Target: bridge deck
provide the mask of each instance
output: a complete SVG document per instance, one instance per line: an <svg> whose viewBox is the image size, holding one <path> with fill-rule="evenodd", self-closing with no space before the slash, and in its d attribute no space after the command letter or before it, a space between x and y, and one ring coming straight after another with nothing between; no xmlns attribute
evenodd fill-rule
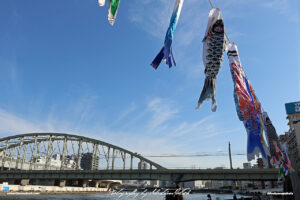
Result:
<svg viewBox="0 0 300 200"><path fill-rule="evenodd" d="M157 170L92 170L94 171L86 170L22 170L4 171L0 171L0 179L58 179L62 180L79 179L107 180L160 180L182 182L186 181L201 180L277 180L278 176L278 169L217 169L161 169Z"/></svg>

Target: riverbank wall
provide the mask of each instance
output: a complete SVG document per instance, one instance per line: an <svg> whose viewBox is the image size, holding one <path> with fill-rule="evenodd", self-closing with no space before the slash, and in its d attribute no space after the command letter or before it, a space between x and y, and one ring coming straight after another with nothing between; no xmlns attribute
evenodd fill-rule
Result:
<svg viewBox="0 0 300 200"><path fill-rule="evenodd" d="M22 193L26 192L45 193L82 193L89 192L93 193L100 192L107 192L107 188L84 187L70 187L66 186L66 187L53 186L33 185L28 185L24 186L18 185L0 185L0 193L18 192L22 192Z"/></svg>

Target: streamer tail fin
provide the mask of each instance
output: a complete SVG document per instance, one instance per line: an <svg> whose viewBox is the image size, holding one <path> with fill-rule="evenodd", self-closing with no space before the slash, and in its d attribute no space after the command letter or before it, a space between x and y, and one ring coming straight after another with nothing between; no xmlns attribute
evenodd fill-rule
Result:
<svg viewBox="0 0 300 200"><path fill-rule="evenodd" d="M204 85L200 96L198 101L198 105L197 105L196 109L200 109L202 104L204 100L207 100L212 99L212 106L211 108L213 112L215 112L217 107L216 100L216 77L206 77Z"/></svg>
<svg viewBox="0 0 300 200"><path fill-rule="evenodd" d="M161 62L164 56L164 47L162 47L162 48L158 54L156 56L152 62L151 65L154 69L157 69Z"/></svg>

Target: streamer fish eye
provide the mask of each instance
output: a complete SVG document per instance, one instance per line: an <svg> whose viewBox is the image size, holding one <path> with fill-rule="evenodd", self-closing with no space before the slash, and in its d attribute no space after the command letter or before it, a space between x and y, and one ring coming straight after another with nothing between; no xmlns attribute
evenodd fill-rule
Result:
<svg viewBox="0 0 300 200"><path fill-rule="evenodd" d="M215 24L214 24L212 29L214 33L215 32L216 34L223 33L224 33L224 27L223 20L217 20Z"/></svg>

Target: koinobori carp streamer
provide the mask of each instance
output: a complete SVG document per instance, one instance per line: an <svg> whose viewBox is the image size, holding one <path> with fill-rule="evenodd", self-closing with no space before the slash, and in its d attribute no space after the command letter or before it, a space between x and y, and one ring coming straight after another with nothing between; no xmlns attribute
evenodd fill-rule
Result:
<svg viewBox="0 0 300 200"><path fill-rule="evenodd" d="M226 40L225 39L225 30L224 25L221 14L221 10L218 8L211 8L209 15L208 23L204 39L203 40L203 62L205 66L205 74L206 76L204 85L200 96L198 102L196 109L200 109L201 106L204 100L212 99L212 108L211 106L212 111L216 111L217 106L216 101L216 79L220 68L222 63Z"/></svg>
<svg viewBox="0 0 300 200"><path fill-rule="evenodd" d="M121 0L108 0L109 4L108 16L108 20L111 25L115 25L114 24L116 17L120 1ZM105 0L98 0L99 7L100 6L104 6L105 4Z"/></svg>
<svg viewBox="0 0 300 200"><path fill-rule="evenodd" d="M232 77L234 84L234 98L236 106L237 113L239 118L243 122L247 132L248 137L247 144L247 157L248 161L255 159L255 156L259 156L260 152L264 159L267 159L267 155L269 155L269 152L263 137L263 130L264 126L262 117L261 106L249 81L241 65L236 44L232 43L227 43L227 53L230 65L230 69Z"/></svg>
<svg viewBox="0 0 300 200"><path fill-rule="evenodd" d="M283 170L284 174L285 175L289 174L290 170L292 170L292 167L287 153L283 145L282 145L276 132L276 130L271 121L267 113L268 112L263 112L262 117L263 115L265 133L267 140L270 152L271 159L271 163L273 166L277 166Z"/></svg>
<svg viewBox="0 0 300 200"><path fill-rule="evenodd" d="M167 65L168 63L169 68L171 68L173 64L172 65L172 61L176 67L176 63L173 54L172 49L171 45L172 46L173 37L176 27L181 11L184 0L176 0L168 29L166 33L164 44L164 45L160 51L154 59L151 64L151 66L155 69L157 69L160 64L163 58Z"/></svg>

